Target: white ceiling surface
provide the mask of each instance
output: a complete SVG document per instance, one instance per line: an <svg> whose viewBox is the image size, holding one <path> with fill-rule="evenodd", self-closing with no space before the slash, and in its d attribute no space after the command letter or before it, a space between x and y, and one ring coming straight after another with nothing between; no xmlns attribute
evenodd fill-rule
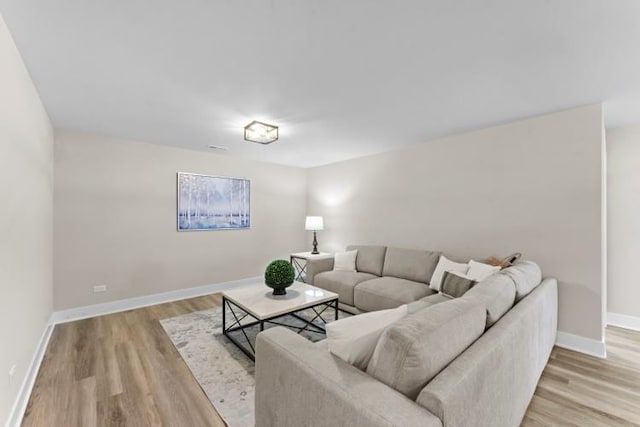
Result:
<svg viewBox="0 0 640 427"><path fill-rule="evenodd" d="M58 127L207 151L209 143L230 148L228 154L305 167L366 155L442 136L590 103L604 101L607 127L615 127L640 121L640 0L405 0L401 1L341 0L311 1L289 0L92 0L0 0L0 8L54 123ZM255 118L279 125L281 139L268 147L243 141L242 127Z"/></svg>

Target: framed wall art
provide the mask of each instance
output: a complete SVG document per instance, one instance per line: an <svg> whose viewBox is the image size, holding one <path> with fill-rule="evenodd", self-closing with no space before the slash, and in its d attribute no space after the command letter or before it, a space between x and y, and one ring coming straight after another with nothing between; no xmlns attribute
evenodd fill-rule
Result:
<svg viewBox="0 0 640 427"><path fill-rule="evenodd" d="M177 176L177 231L215 230L232 229L245 229L250 228L251 219L250 210L250 181L246 179L203 175L179 172Z"/></svg>

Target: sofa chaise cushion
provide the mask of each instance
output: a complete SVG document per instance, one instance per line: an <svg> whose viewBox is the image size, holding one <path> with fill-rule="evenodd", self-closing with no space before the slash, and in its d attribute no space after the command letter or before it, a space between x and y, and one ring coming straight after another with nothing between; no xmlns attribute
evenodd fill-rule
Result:
<svg viewBox="0 0 640 427"><path fill-rule="evenodd" d="M388 247L386 252L382 274L384 276L390 276L428 284L438 263L440 253L431 251Z"/></svg>
<svg viewBox="0 0 640 427"><path fill-rule="evenodd" d="M314 279L314 285L327 290L337 293L339 296L339 302L345 304L354 306L354 289L356 285L364 281L377 278L377 276L368 273L344 271L325 271L316 275Z"/></svg>
<svg viewBox="0 0 640 427"><path fill-rule="evenodd" d="M395 308L403 304L407 304L433 293L426 284L393 277L381 277L361 282L355 287L354 294L354 305L359 309L365 311L371 311Z"/></svg>
<svg viewBox="0 0 640 427"><path fill-rule="evenodd" d="M478 338L483 334L486 316L485 308L469 299L453 299L424 309L406 316L385 330L379 340L366 372L414 401L426 384Z"/></svg>
<svg viewBox="0 0 640 427"><path fill-rule="evenodd" d="M356 245L351 245L346 248L347 251L357 250L358 251L356 259L356 269L357 271L376 275L381 277L385 255L387 249L386 246Z"/></svg>

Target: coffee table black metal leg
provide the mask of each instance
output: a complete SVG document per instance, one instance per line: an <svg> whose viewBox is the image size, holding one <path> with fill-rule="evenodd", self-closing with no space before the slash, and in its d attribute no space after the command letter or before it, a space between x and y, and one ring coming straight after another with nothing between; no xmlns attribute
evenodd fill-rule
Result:
<svg viewBox="0 0 640 427"><path fill-rule="evenodd" d="M260 330L261 332L264 331L264 321L260 321Z"/></svg>
<svg viewBox="0 0 640 427"><path fill-rule="evenodd" d="M335 320L338 320L339 312L338 303L338 299L336 299L335 302L335 308L334 306L335 314Z"/></svg>
<svg viewBox="0 0 640 427"><path fill-rule="evenodd" d="M223 328L223 335L227 336L226 319L226 309L227 301L225 297L223 295L223 310L222 314Z"/></svg>
<svg viewBox="0 0 640 427"><path fill-rule="evenodd" d="M255 349L246 333L245 329L247 326L241 324L237 316L230 303L223 296L223 313L226 311L225 302L235 320L235 325L240 325L236 328L230 328L228 329L240 330L242 333L246 342L249 346L250 349L247 348L242 344L233 336L227 333L226 322L226 315L223 314L223 333L224 337L225 336L253 361L255 361ZM264 322L260 321L261 330L263 330L263 323Z"/></svg>

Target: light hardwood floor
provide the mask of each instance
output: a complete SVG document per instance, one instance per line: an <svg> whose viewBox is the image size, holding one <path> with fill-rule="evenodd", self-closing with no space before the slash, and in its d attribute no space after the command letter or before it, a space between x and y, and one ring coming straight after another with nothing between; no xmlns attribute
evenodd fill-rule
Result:
<svg viewBox="0 0 640 427"><path fill-rule="evenodd" d="M23 426L190 426L225 426L163 330L158 320L221 305L221 296L212 295L59 325L54 330L25 415ZM523 426L640 426L640 333L616 328L607 328L607 360L601 360L559 348L554 349L523 422Z"/></svg>
<svg viewBox="0 0 640 427"><path fill-rule="evenodd" d="M556 347L543 373L522 425L527 426L640 426L640 333L619 328L607 327L606 334L607 360L603 360Z"/></svg>
<svg viewBox="0 0 640 427"><path fill-rule="evenodd" d="M22 426L88 427L97 426L225 426L164 331L158 320L221 305L221 296L214 295L155 306L58 325L53 331L28 407Z"/></svg>

